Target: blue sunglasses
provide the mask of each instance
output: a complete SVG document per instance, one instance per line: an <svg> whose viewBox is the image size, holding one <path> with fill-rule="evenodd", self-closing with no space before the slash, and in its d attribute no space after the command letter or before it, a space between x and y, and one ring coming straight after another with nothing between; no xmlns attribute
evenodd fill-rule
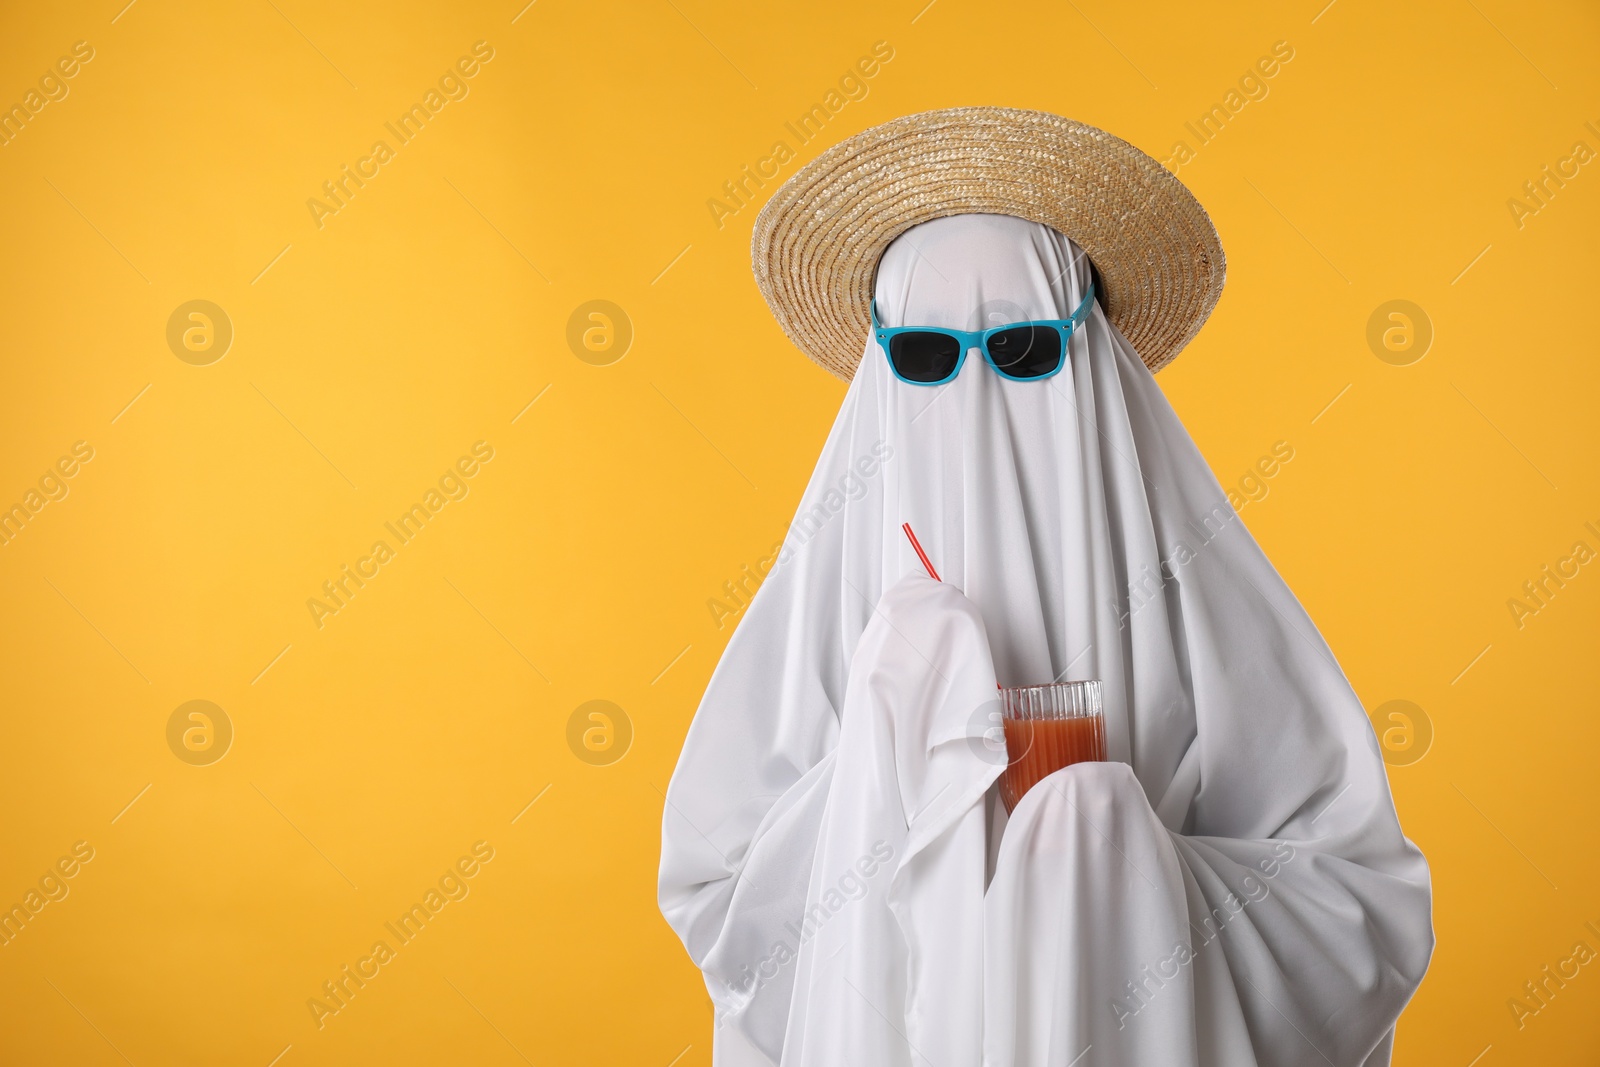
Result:
<svg viewBox="0 0 1600 1067"><path fill-rule="evenodd" d="M1017 322L981 331L965 331L919 326L887 328L880 325L875 298L870 306L873 333L897 378L911 385L938 386L957 378L969 349L978 347L997 374L1011 381L1040 381L1057 374L1063 368L1070 338L1086 318L1094 300L1095 291L1092 282L1070 319Z"/></svg>

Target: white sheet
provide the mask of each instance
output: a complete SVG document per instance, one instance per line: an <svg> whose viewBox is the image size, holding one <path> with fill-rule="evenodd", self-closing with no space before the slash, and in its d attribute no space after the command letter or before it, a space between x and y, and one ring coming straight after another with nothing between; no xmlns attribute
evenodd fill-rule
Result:
<svg viewBox="0 0 1600 1067"><path fill-rule="evenodd" d="M1399 829L1372 728L1328 648L1247 532L1143 364L1096 307L1072 346L1071 368L1045 383L1004 382L973 352L957 381L935 389L899 383L870 342L786 541L786 550L733 636L690 730L664 809L661 908L704 973L718 1016L717 1063L1060 1064L1351 1064L1387 1064L1392 1025L1421 978L1433 946L1427 864ZM964 215L915 226L887 250L876 287L885 323L965 327L1069 314L1088 284L1088 262L1071 242L1042 226L1002 216ZM982 738L993 684L1100 678L1112 764L1067 769L1034 789L1007 823L988 786L1001 762ZM922 578L900 529L911 522L947 584Z"/></svg>

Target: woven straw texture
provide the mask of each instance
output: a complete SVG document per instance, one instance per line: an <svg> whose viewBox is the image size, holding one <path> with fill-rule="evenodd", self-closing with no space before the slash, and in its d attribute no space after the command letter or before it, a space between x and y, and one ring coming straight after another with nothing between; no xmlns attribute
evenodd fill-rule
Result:
<svg viewBox="0 0 1600 1067"><path fill-rule="evenodd" d="M1221 296L1226 263L1218 235L1207 214L1186 187L1154 159L1122 140L1097 128L1045 112L995 107L967 107L912 114L861 132L827 150L788 179L761 210L754 228L751 254L756 282L785 333L808 357L847 382L862 359L876 269L883 251L901 232L933 218L965 213L1006 214L1049 225L1084 248L1100 274L1100 305L1153 372L1168 364L1196 334Z"/></svg>

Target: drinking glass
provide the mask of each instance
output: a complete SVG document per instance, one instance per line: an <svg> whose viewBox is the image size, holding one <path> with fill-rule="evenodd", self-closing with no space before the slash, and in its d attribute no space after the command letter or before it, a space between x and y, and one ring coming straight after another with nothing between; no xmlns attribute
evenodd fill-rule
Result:
<svg viewBox="0 0 1600 1067"><path fill-rule="evenodd" d="M1032 786L1055 771L1077 762L1106 760L1106 738L1100 681L1096 680L1000 688L1002 722L1009 761L999 780L1000 795L1009 813Z"/></svg>

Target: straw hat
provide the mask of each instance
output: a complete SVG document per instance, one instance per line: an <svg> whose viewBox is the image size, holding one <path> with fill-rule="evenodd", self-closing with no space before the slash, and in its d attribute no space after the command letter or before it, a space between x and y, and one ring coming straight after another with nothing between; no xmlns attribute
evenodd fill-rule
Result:
<svg viewBox="0 0 1600 1067"><path fill-rule="evenodd" d="M755 281L784 331L804 353L827 370L848 382L862 357L877 266L884 250L903 231L934 218L965 213L1006 214L1049 225L1084 248L1100 274L1098 297L1105 312L1154 372L1170 362L1201 327L1219 298L1226 266L1220 240L1207 214L1185 186L1154 159L1126 142L1097 128L1045 112L997 107L966 107L912 114L865 130L825 151L786 181L759 213L751 240Z"/></svg>

